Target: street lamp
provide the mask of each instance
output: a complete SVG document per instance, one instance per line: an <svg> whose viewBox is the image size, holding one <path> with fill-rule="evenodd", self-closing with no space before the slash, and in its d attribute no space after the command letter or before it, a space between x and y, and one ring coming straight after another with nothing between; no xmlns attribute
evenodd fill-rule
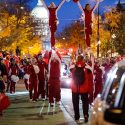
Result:
<svg viewBox="0 0 125 125"><path fill-rule="evenodd" d="M30 50L34 47L29 46L31 47L28 47L28 54L30 54Z"/></svg>
<svg viewBox="0 0 125 125"><path fill-rule="evenodd" d="M113 43L114 45L114 39L117 37L115 36L117 35L113 34L111 36L111 45L112 43L111 48L111 57L112 57L114 52L114 48Z"/></svg>
<svg viewBox="0 0 125 125"><path fill-rule="evenodd" d="M116 36L115 34L112 34L112 37L113 39L117 37Z"/></svg>

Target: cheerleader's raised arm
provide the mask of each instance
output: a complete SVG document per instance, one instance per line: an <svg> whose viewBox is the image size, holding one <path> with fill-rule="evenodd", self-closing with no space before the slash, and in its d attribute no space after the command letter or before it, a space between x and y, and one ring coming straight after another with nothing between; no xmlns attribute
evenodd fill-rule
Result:
<svg viewBox="0 0 125 125"><path fill-rule="evenodd" d="M79 0L77 3L79 8L82 12L84 14L83 8L80 3Z"/></svg>
<svg viewBox="0 0 125 125"><path fill-rule="evenodd" d="M46 9L48 10L48 6L46 4L44 0L41 0L41 1Z"/></svg>
<svg viewBox="0 0 125 125"><path fill-rule="evenodd" d="M93 12L96 10L100 2L104 1L102 0L96 0L96 3L94 7L93 8Z"/></svg>
<svg viewBox="0 0 125 125"><path fill-rule="evenodd" d="M58 6L56 11L58 11L65 2L65 1L69 1L67 0L62 0Z"/></svg>

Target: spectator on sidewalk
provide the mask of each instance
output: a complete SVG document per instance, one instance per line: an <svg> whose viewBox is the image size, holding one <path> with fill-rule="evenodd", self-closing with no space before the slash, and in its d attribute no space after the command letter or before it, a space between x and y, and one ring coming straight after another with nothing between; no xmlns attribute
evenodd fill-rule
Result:
<svg viewBox="0 0 125 125"><path fill-rule="evenodd" d="M92 87L92 84L91 86L88 80L89 79L88 76L88 71L85 67L85 62L83 60L83 56L79 55L77 58L76 65L75 63L75 67L76 68L72 69L72 80L71 84L72 96L72 100L74 111L74 115L75 115L74 117L77 122L78 122L80 118L79 107L79 101L81 96L82 103L83 115L86 123L87 122L88 122L89 113L88 115L89 107L89 97L88 99L90 87Z"/></svg>

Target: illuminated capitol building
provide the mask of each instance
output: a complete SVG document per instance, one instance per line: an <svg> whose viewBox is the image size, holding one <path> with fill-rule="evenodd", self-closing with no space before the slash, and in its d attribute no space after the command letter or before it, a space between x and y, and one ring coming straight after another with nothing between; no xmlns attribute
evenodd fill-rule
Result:
<svg viewBox="0 0 125 125"><path fill-rule="evenodd" d="M38 2L35 8L32 10L31 15L33 15L35 20L35 23L36 21L38 25L36 26L35 30L37 34L37 35L41 36L41 39L43 47L45 50L49 50L50 48L50 34L48 22L48 18L49 16L48 11L44 6L41 0L38 0Z"/></svg>

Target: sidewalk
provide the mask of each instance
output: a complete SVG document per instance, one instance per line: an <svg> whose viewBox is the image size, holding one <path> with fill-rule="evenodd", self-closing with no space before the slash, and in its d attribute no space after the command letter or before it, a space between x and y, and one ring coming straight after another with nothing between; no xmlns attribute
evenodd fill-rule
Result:
<svg viewBox="0 0 125 125"><path fill-rule="evenodd" d="M20 91L25 90L25 89L24 85L20 84L17 84L16 88L17 92L16 94L8 94L9 97L11 101L11 105L9 108L4 111L3 117L0 117L0 125L76 125L76 124L72 118L66 111L62 104L59 106L56 105L55 108L51 107L49 112L49 110L48 101L44 101L40 100L36 102L29 102L28 95L27 91L22 94L19 94Z"/></svg>

